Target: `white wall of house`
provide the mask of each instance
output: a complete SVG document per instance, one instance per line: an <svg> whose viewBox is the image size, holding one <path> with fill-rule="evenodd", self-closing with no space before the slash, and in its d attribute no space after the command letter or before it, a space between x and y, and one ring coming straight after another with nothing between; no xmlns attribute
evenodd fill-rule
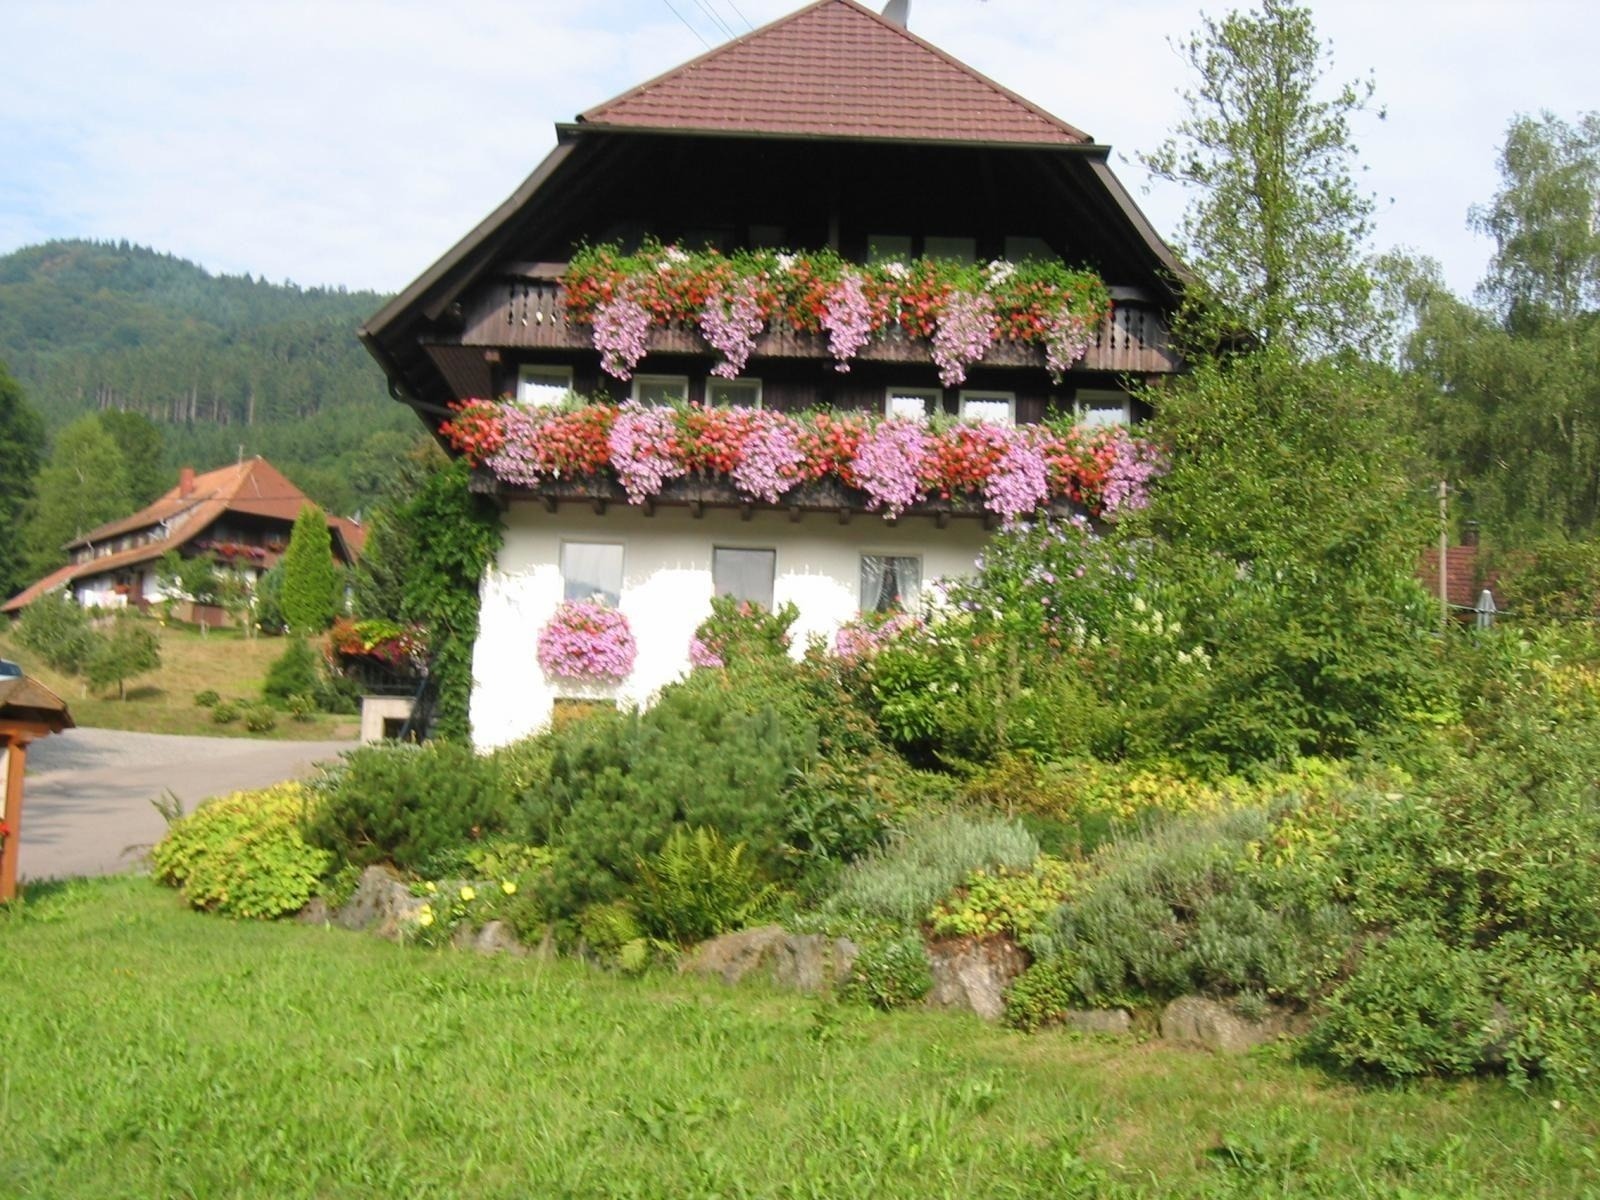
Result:
<svg viewBox="0 0 1600 1200"><path fill-rule="evenodd" d="M654 516L618 504L602 515L570 505L552 515L536 504L519 502L509 507L503 549L481 583L480 633L474 650L471 719L474 742L482 749L509 743L546 725L558 697L615 699L622 703L647 703L660 688L688 672L688 645L696 627L710 612L714 547L775 549L774 606L793 600L801 614L793 629L796 656L813 633L827 637L860 612L861 555L917 556L922 560L922 583L970 573L987 536L977 519L956 519L940 530L931 517L909 517L891 525L878 515L856 513L847 525L827 513L808 513L793 522L785 512L757 512L744 521L736 510L707 509L698 520L685 508L661 507ZM639 646L633 674L616 686L600 687L547 678L537 662L537 637L562 601L561 547L564 541L620 544L624 551L620 606Z"/></svg>

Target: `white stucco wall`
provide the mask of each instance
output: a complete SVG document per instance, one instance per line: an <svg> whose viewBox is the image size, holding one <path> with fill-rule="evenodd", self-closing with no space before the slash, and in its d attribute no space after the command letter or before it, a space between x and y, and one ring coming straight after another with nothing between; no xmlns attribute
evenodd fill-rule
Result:
<svg viewBox="0 0 1600 1200"><path fill-rule="evenodd" d="M859 612L861 554L921 556L923 584L970 572L987 536L976 519L954 519L941 531L931 518L907 518L891 526L879 516L858 513L844 526L833 514L807 513L796 523L784 512L756 512L747 522L734 510L709 509L697 520L687 509L662 507L654 517L618 504L602 515L570 505L552 515L537 505L514 502L506 516L506 537L497 561L482 580L480 630L474 653L471 716L474 741L481 749L506 744L545 725L559 696L603 697L641 704L688 670L688 646L694 630L710 611L713 547L763 548L776 550L774 605L794 601L801 613L792 631L797 655L813 633L828 636ZM620 603L639 649L632 676L614 688L585 688L546 678L537 661L537 637L563 598L559 548L564 540L622 544L624 577Z"/></svg>

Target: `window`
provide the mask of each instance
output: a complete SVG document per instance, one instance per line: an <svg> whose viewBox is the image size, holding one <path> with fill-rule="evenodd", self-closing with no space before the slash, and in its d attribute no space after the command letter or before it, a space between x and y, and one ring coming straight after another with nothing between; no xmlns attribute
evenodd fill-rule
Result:
<svg viewBox="0 0 1600 1200"><path fill-rule="evenodd" d="M962 419L1008 426L1014 425L1016 404L1014 392L962 391L960 395L960 415Z"/></svg>
<svg viewBox="0 0 1600 1200"><path fill-rule="evenodd" d="M758 603L769 610L773 608L776 552L772 549L754 549L715 547L713 551L713 581L715 594Z"/></svg>
<svg viewBox="0 0 1600 1200"><path fill-rule="evenodd" d="M646 406L663 406L686 402L688 397L688 380L686 376L636 375L633 380L632 399Z"/></svg>
<svg viewBox="0 0 1600 1200"><path fill-rule="evenodd" d="M573 372L571 367L525 365L519 368L517 391L517 401L525 406L542 407L558 405L569 395L573 386Z"/></svg>
<svg viewBox="0 0 1600 1200"><path fill-rule="evenodd" d="M1075 395L1074 410L1076 424L1087 427L1100 427L1131 424L1131 414L1129 397L1126 393L1110 390L1100 391L1079 389Z"/></svg>
<svg viewBox="0 0 1600 1200"><path fill-rule="evenodd" d="M561 570L564 588L563 599L569 601L594 601L612 607L619 605L623 576L623 547L619 544L601 543L563 542L561 548Z"/></svg>
<svg viewBox="0 0 1600 1200"><path fill-rule="evenodd" d="M762 385L760 380L742 378L731 380L709 377L706 386L706 403L709 408L743 408L758 409L762 407Z"/></svg>
<svg viewBox="0 0 1600 1200"><path fill-rule="evenodd" d="M948 260L969 264L976 262L976 239L972 237L929 236L924 239L924 254L925 258Z"/></svg>
<svg viewBox="0 0 1600 1200"><path fill-rule="evenodd" d="M917 607L921 581L921 560L917 557L866 554L861 556L861 610L865 613L884 613L896 611L913 611Z"/></svg>
<svg viewBox="0 0 1600 1200"><path fill-rule="evenodd" d="M924 421L940 410L942 403L942 393L939 389L891 386L886 390L885 411L886 416L907 418Z"/></svg>
<svg viewBox="0 0 1600 1200"><path fill-rule="evenodd" d="M868 247L867 258L869 263L873 264L885 262L909 262L912 256L912 247L913 241L911 235L878 233L868 235Z"/></svg>
<svg viewBox="0 0 1600 1200"><path fill-rule="evenodd" d="M1012 262L1033 261L1047 263L1059 261L1048 242L1041 238L1029 236L1007 236L1003 243L1003 257Z"/></svg>

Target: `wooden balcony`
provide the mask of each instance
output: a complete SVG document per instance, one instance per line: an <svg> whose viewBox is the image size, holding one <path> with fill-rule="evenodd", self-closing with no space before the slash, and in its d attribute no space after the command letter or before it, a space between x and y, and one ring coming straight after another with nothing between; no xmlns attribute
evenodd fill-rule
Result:
<svg viewBox="0 0 1600 1200"><path fill-rule="evenodd" d="M529 264L519 271L485 283L462 299L460 345L464 347L539 350L584 350L593 347L589 326L568 319L563 288L556 281L560 265ZM1142 299L1116 298L1085 357L1072 367L1073 372L1100 371L1134 375L1175 373L1181 364L1160 308ZM831 359L826 335L798 333L789 329L770 330L756 340L755 357L783 359ZM874 338L857 356L859 361L891 363L926 363L932 360L927 341L908 337L897 327L886 336ZM650 330L651 353L711 354L695 327L677 324ZM1045 369L1044 351L1040 347L1004 341L993 346L982 362L987 366Z"/></svg>

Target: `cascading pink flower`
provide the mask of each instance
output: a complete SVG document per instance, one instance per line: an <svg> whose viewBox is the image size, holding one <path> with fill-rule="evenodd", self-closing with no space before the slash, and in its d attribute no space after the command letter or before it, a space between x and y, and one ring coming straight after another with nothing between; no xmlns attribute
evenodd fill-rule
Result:
<svg viewBox="0 0 1600 1200"><path fill-rule="evenodd" d="M922 497L920 478L923 462L928 452L928 432L919 422L891 418L880 423L862 438L851 464L851 472L868 496L870 509L885 508L891 517L898 517L902 511Z"/></svg>
<svg viewBox="0 0 1600 1200"><path fill-rule="evenodd" d="M937 316L932 341L932 356L939 367L941 382L947 387L958 386L965 382L968 367L982 359L998 336L998 322L994 301L987 295L954 290L946 298L943 311Z"/></svg>
<svg viewBox="0 0 1600 1200"><path fill-rule="evenodd" d="M530 487L541 481L544 476L538 462L537 447L538 428L541 422L539 414L523 405L512 403L503 406L499 412L505 439L500 448L485 460L485 465L499 478L516 486Z"/></svg>
<svg viewBox="0 0 1600 1200"><path fill-rule="evenodd" d="M1136 440L1124 429L1117 429L1110 440L1115 454L1107 474L1102 495L1102 511L1108 516L1125 511L1136 511L1149 505L1149 484L1166 469L1158 450L1148 443Z"/></svg>
<svg viewBox="0 0 1600 1200"><path fill-rule="evenodd" d="M711 374L726 379L735 379L741 374L755 346L755 340L765 326L754 280L743 280L724 291L711 296L700 313L699 327L707 342L723 356L723 360L712 367Z"/></svg>
<svg viewBox="0 0 1600 1200"><path fill-rule="evenodd" d="M871 312L862 277L854 271L845 270L825 299L820 321L829 334L830 351L836 360L835 369L841 372L850 371L850 361L869 342L871 335Z"/></svg>
<svg viewBox="0 0 1600 1200"><path fill-rule="evenodd" d="M799 481L805 457L799 433L792 418L779 414L753 413L744 438L740 460L731 473L732 482L745 495L772 503Z"/></svg>
<svg viewBox="0 0 1600 1200"><path fill-rule="evenodd" d="M608 436L609 460L631 503L638 504L659 493L665 480L683 475L686 470L676 443L677 428L674 415L670 409L648 408L632 401L621 406Z"/></svg>
<svg viewBox="0 0 1600 1200"><path fill-rule="evenodd" d="M537 648L537 658L542 669L549 675L562 678L613 681L624 679L631 673L636 657L637 647L627 620L620 612L595 602L569 601L563 603L540 633Z"/></svg>
<svg viewBox="0 0 1600 1200"><path fill-rule="evenodd" d="M1042 507L1049 500L1049 470L1043 453L1023 431L1012 431L1000 458L991 471L983 489L985 507L1004 518L1008 524Z"/></svg>
<svg viewBox="0 0 1600 1200"><path fill-rule="evenodd" d="M646 355L651 317L643 305L624 286L610 299L599 304L594 312L592 334L594 347L601 352L603 370L621 380L629 380L636 365Z"/></svg>
<svg viewBox="0 0 1600 1200"><path fill-rule="evenodd" d="M1059 384L1065 371L1086 354L1093 341L1093 331L1084 319L1063 307L1050 319L1044 339L1047 368L1054 383Z"/></svg>

